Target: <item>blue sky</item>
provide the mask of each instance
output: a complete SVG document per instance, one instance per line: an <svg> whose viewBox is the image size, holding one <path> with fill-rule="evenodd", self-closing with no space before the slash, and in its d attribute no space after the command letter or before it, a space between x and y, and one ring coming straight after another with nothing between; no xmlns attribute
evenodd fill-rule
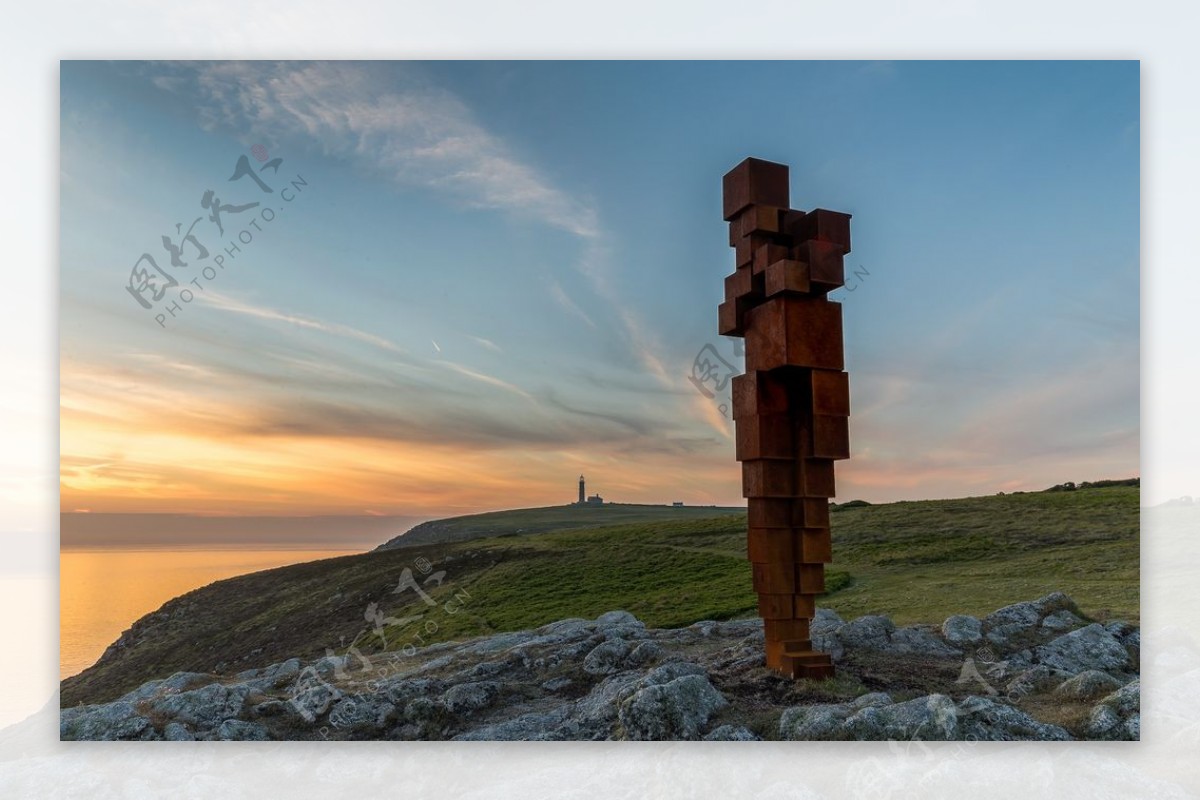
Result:
<svg viewBox="0 0 1200 801"><path fill-rule="evenodd" d="M1139 71L1137 62L218 62L212 63L62 62L62 509L250 514L439 514L570 501L580 471L611 501L741 503L730 421L686 380L698 350L710 343L733 362L733 342L716 336L716 307L733 264L720 211L720 176L748 154L791 165L793 206L852 212L854 249L846 264L861 276L833 297L843 302L852 397L852 459L838 464L839 500L950 497L1138 474ZM204 285L164 328L124 290L130 268L144 250L168 264L158 240L203 214L199 197L210 188L227 203L262 202L279 211L211 282L194 263L173 273ZM256 143L282 164L261 174L274 193L228 177ZM205 219L195 228L214 255L259 211L225 214L225 238ZM278 191L300 176L304 182L286 203Z"/></svg>

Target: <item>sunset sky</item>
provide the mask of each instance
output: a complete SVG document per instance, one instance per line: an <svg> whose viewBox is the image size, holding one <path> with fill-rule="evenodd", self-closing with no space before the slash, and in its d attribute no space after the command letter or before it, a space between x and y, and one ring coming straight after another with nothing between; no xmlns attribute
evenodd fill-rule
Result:
<svg viewBox="0 0 1200 801"><path fill-rule="evenodd" d="M609 501L741 505L730 420L688 381L694 358L707 344L736 365L732 341L716 335L716 309L733 262L721 216L720 176L748 154L791 165L793 206L853 213L852 284L841 290L852 395L852 459L838 464L838 498L878 501L972 495L1139 474L1139 71L1137 62L656 62L220 63L63 62L61 74L61 510L224 515L443 515L570 502L580 473ZM146 310L125 287L143 252L179 282ZM178 242L191 229L208 256L185 244L174 267L162 237ZM208 189L222 206L222 235L201 202ZM253 173L229 181L242 157Z"/></svg>

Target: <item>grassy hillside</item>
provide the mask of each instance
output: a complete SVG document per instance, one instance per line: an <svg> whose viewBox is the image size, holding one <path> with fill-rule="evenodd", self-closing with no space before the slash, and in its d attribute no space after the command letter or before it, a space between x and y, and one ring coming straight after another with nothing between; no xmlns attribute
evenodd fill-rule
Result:
<svg viewBox="0 0 1200 801"><path fill-rule="evenodd" d="M296 656L311 658L357 645L364 653L534 626L565 617L590 617L615 608L627 609L653 626L680 626L699 620L752 616L755 604L745 552L745 514L581 528L385 550L286 567L218 582L176 599L143 620L93 668L62 683L62 704L108 700L148 680L180 670L234 672ZM1087 615L1138 620L1138 490L1132 486L835 508L832 518L835 562L830 571L829 594L820 602L847 617L880 611L900 622L939 622L952 613L984 614L1005 604L1061 590L1072 596ZM426 586L430 606L410 588L394 593L406 567L417 580L446 573ZM382 618L378 633L368 617Z"/></svg>
<svg viewBox="0 0 1200 801"><path fill-rule="evenodd" d="M1063 492L1026 493L939 501L907 502L837 510L832 515L835 566L853 574L855 582L825 602L844 616L878 612L890 614L898 623L939 621L949 611L980 615L1015 600L1032 599L1054 588L1070 594L1091 616L1139 621L1139 488L1115 487Z"/></svg>
<svg viewBox="0 0 1200 801"><path fill-rule="evenodd" d="M572 505L499 511L431 521L421 524L379 546L378 550L388 550L399 547L463 541L490 537L637 523L661 523L712 518L723 514L744 515L745 509L737 507L693 506L676 507L659 505L613 504L596 505Z"/></svg>

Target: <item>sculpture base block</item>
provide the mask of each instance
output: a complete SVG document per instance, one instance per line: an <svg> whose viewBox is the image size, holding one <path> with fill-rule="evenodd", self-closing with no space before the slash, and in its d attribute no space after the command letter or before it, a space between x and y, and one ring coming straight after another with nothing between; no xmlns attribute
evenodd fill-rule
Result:
<svg viewBox="0 0 1200 801"><path fill-rule="evenodd" d="M769 649L768 654L767 667L784 676L793 679L809 679L816 680L832 678L835 673L831 656L826 653L809 650L792 650L788 649L773 659Z"/></svg>

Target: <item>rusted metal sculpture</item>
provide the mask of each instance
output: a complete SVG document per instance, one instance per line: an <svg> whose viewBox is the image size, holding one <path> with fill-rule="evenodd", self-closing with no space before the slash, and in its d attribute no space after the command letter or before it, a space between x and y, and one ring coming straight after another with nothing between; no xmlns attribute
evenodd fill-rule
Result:
<svg viewBox="0 0 1200 801"><path fill-rule="evenodd" d="M844 283L844 255L850 251L849 215L821 209L806 212L789 209L789 173L786 165L748 158L724 176L724 218L730 225L729 244L735 249L736 270L725 279L726 298L719 308L719 334L745 338L745 373L733 378L732 407L736 430L736 459L742 463L744 497L748 498L748 552L765 632L766 665L792 678L826 678L834 674L831 656L811 649L810 630L817 594L824 592L824 565L832 560L828 499L834 496L834 460L849 458L849 386L844 367L841 304L827 300L826 294Z"/></svg>

